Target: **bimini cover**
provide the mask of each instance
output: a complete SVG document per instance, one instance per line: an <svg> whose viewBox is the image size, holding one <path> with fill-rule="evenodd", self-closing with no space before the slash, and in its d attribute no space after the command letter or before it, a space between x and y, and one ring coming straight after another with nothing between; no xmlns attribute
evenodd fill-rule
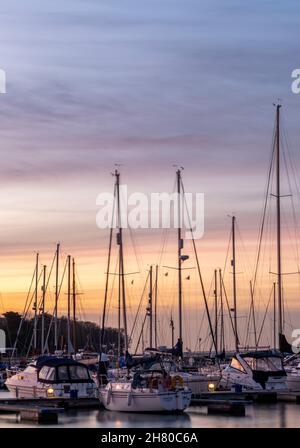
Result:
<svg viewBox="0 0 300 448"><path fill-rule="evenodd" d="M36 366L39 371L43 366L54 367L65 365L68 366L82 366L86 367L85 365L74 360L69 358L60 358L48 356L42 356L36 359Z"/></svg>
<svg viewBox="0 0 300 448"><path fill-rule="evenodd" d="M250 351L242 353L239 353L239 354L242 358L249 357L257 359L263 358L274 357L282 358L282 354L277 350L259 350L257 351Z"/></svg>

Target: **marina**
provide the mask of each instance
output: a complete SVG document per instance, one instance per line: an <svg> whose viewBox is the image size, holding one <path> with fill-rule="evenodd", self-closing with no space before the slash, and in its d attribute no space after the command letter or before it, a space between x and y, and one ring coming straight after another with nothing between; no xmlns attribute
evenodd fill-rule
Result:
<svg viewBox="0 0 300 448"><path fill-rule="evenodd" d="M285 441L289 429L300 429L300 141L299 123L300 69L297 65L300 6L293 0L275 2L255 0L245 6L241 0L98 0L44 0L12 0L3 6L0 21L0 155L0 447L8 448L20 434L20 447L27 443L43 445L47 441L58 446L111 444L121 446L189 444L191 448L205 444L202 433L219 445L250 439L243 430L252 429L252 440L259 440L259 429L278 429ZM217 433L223 434L219 443L214 437Z"/></svg>
<svg viewBox="0 0 300 448"><path fill-rule="evenodd" d="M248 333L252 322L255 347L249 350L241 345L237 318L236 237L236 217L232 217L230 234L232 276L233 308L229 307L222 271L214 270L213 311L209 307L193 232L190 227L193 254L205 308L203 316L206 320L211 348L206 354L183 350L183 293L183 278L184 264L191 256L183 253L184 247L183 228L180 220L177 232L177 296L177 341L175 345L173 315L170 322L172 347L158 346L159 294L158 295L159 265L150 265L132 329L128 328L128 309L126 281L121 195L120 171L117 167L114 172L113 200L111 220L117 224L110 228L104 297L100 326L93 329L99 334L99 342L93 343L92 349L81 348L78 337L80 325L84 329L77 316L78 277L73 256L67 254L61 278L60 265L61 244L57 243L49 275L45 265L40 269L40 254L36 253L34 270L23 313L19 321L12 349L2 355L1 387L9 390L10 396L0 402L0 413L15 414L19 422L31 421L41 424L58 424L66 418L66 413L97 408L109 414L181 414L195 416L200 408L200 415L242 417L246 419L248 414L261 405L275 405L280 409L293 405L295 414L300 403L299 358L292 350L284 334L281 263L281 183L280 160L281 155L280 124L281 105L277 104L270 171L276 173L276 225L278 288L274 282L272 291L274 297L273 346L261 347L259 343L265 320L263 319L258 338L254 298L263 231L262 225L253 282L250 281L250 308L248 318ZM190 213L182 200L185 189L182 176L183 166L176 170L177 213ZM109 298L115 286L115 277L118 285L117 290L118 327L108 326L108 313L111 309ZM65 279L67 288L67 317L64 321L64 333L61 329L60 304L61 289ZM231 352L226 348L223 293L226 299L229 316L227 320L235 350ZM53 314L46 314L47 290L52 275L55 279ZM138 337L137 328L143 298L146 303L146 310ZM28 327L29 344L22 346L21 337L24 327ZM117 261L115 272L111 273L113 256ZM32 320L28 322L31 307L34 313ZM265 220L266 206L263 211L262 224ZM8 330L10 324L3 314ZM21 350L22 358L15 357ZM144 347L145 338L150 346ZM269 192L268 186L266 199L267 203ZM112 335L117 344L112 343Z"/></svg>

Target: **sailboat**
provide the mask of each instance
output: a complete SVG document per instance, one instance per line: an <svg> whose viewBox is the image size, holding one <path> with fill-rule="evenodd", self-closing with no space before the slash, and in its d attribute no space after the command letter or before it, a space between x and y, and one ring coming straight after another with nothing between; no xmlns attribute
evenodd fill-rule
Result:
<svg viewBox="0 0 300 448"><path fill-rule="evenodd" d="M276 194L274 194L276 201L276 227L277 259L277 277L278 281L277 285L278 329L278 336L276 339L276 323L274 319L274 350L267 351L258 349L258 342L256 342L256 351L248 353L239 353L238 348L238 343L236 343L236 354L233 357L230 364L222 372L222 378L219 386L227 388L239 386L243 389L247 389L258 390L262 389L271 390L286 390L296 385L300 388L300 374L299 381L294 379L298 376L295 372L287 374L283 366L283 357L284 353L292 353L291 346L287 341L284 333L283 316L282 277L281 233L281 190L280 161L280 114L281 104L276 104L276 119L275 134L273 150L273 156L271 162L270 173L272 168L273 160L276 165ZM276 305L276 292L274 283L274 310ZM236 331L236 342L238 340Z"/></svg>
<svg viewBox="0 0 300 448"><path fill-rule="evenodd" d="M176 170L177 200L178 219L177 240L177 263L176 267L164 266L176 270L178 274L178 339L176 345L174 345L174 339L175 327L172 315L170 325L172 333L172 348L164 348L161 352L157 348L157 271L158 265L156 268L154 315L154 339L153 336L153 302L152 291L153 287L152 272L152 266L150 266L149 273L149 302L147 306L145 319L142 328L141 335L143 335L143 329L147 316L149 319L149 338L150 346L144 351L144 355L149 356L152 360L151 370L157 370L162 363L165 369L172 378L180 377L183 385L191 389L194 396L209 390L216 390L220 379L220 374L219 370L210 371L204 372L197 369L192 369L190 365L184 366L183 341L183 303L182 298L183 294L182 277L183 263L190 257L182 253L184 246L184 240L182 237L182 221L181 217L184 212L183 207L187 204L181 199L184 192L184 188L182 178L182 167ZM203 294L205 303L207 305L206 298L201 276L195 244L193 244ZM208 310L206 309L211 332L213 336L212 326ZM216 347L216 341L214 338L213 343ZM155 348L153 348L153 339L155 342Z"/></svg>
<svg viewBox="0 0 300 448"><path fill-rule="evenodd" d="M100 401L107 410L124 412L179 412L184 410L189 406L191 399L191 390L181 384L181 380L176 381L172 380L168 374L163 368L153 371L148 371L143 368L136 370L130 375L128 367L126 376L117 377L109 381L105 377L102 372L98 379ZM120 211L120 172L116 169L114 174L115 180L114 196L116 204L117 228L117 241L119 260L119 286L118 290L119 314L119 333L120 333L121 307L123 312L124 338L124 347L128 359L128 342L127 327L126 304L124 276L123 233ZM107 272L103 314L102 317L102 326L100 340L100 352L102 351L104 332L107 298L108 282L110 267L111 247L113 227L111 228ZM119 336L118 355L120 355L121 349L121 340ZM100 363L99 361L99 374L100 372Z"/></svg>
<svg viewBox="0 0 300 448"><path fill-rule="evenodd" d="M182 329L183 325L183 321L182 317L183 313L182 294L182 263L190 257L181 253L184 247L184 241L182 237L181 218L182 213L181 206L184 207L185 202L181 200L181 197L184 192L184 188L182 178L182 167L176 171L176 177L178 204L178 216L177 249L178 247L177 255L178 287L178 312L179 334L178 340L175 349L180 360L183 360L183 354L182 350L183 344L183 333ZM202 373L199 371L191 371L188 366L184 370L177 365L175 369L171 362L170 364L169 371L174 378L177 374L182 378L183 384L191 389L194 396L206 391L217 389L220 378L220 373L216 370L209 373ZM199 277L202 289L208 322L214 346L217 354L217 342L213 330L205 293L201 275L199 262L194 239L192 228L190 228ZM186 209L187 214L190 213Z"/></svg>

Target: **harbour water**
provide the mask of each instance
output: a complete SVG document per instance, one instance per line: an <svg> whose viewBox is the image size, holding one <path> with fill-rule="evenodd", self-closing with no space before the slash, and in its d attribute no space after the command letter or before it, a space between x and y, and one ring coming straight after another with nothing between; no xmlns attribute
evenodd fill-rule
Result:
<svg viewBox="0 0 300 448"><path fill-rule="evenodd" d="M300 405L295 403L268 403L266 404L251 404L246 406L246 415L237 417L226 415L207 415L206 407L198 406L191 406L185 413L178 415L167 415L137 414L110 412L100 408L91 410L71 410L59 415L59 423L52 426L57 428L61 427L78 428L139 428L137 427L148 428L300 428ZM41 424L28 423L20 422L16 416L12 414L0 414L0 428L43 427ZM5 398L10 396L8 392L0 392L0 398ZM49 428L53 425L46 424L45 427Z"/></svg>

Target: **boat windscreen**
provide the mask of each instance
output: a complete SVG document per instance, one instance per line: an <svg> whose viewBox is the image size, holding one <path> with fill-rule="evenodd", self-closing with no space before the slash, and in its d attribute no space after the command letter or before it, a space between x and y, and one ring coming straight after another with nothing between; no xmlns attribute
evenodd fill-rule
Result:
<svg viewBox="0 0 300 448"><path fill-rule="evenodd" d="M230 366L231 367L240 371L244 373L246 373L245 370L237 358L233 357L231 361Z"/></svg>
<svg viewBox="0 0 300 448"><path fill-rule="evenodd" d="M55 368L46 366L43 366L41 370L39 372L39 379L42 380L54 381L55 379Z"/></svg>
<svg viewBox="0 0 300 448"><path fill-rule="evenodd" d="M58 367L58 379L61 381L65 381L69 380L68 370L68 366L66 365L62 365Z"/></svg>
<svg viewBox="0 0 300 448"><path fill-rule="evenodd" d="M90 378L89 373L87 368L82 366L69 366L70 376L71 380L87 380Z"/></svg>

